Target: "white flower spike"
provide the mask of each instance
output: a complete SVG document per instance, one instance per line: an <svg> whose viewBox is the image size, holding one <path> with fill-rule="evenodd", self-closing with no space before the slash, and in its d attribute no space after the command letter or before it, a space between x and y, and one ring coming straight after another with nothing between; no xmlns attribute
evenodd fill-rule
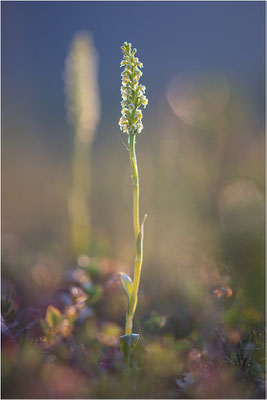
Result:
<svg viewBox="0 0 267 400"><path fill-rule="evenodd" d="M149 102L144 94L147 87L139 84L139 80L142 75L141 69L144 65L135 57L136 49L131 49L131 43L124 42L123 46L121 48L123 52L123 59L120 65L125 67L124 71L121 73L122 79L121 95L123 99L121 103L122 109L122 116L119 121L120 128L123 132L134 136L137 133L141 133L143 128L142 119L143 117L142 112L139 108L143 105L144 109Z"/></svg>

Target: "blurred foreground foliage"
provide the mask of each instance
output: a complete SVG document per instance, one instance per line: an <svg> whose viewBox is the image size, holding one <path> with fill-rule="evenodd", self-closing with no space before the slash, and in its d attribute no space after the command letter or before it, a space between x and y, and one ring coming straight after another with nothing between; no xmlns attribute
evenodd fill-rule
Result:
<svg viewBox="0 0 267 400"><path fill-rule="evenodd" d="M3 398L118 398L264 398L265 353L264 348L265 332L262 327L263 319L251 311L244 317L253 322L255 329L246 330L249 324L240 330L239 320L229 316L229 311L224 311L227 302L232 295L231 290L222 287L214 290L212 298L218 313L226 313L226 324L215 323L209 335L201 334L198 330L198 315L194 314L188 324L189 335L176 334L171 316L155 310L144 314L138 313L137 321L142 331L141 340L134 353L132 369L127 372L118 344L118 338L122 334L124 298L119 279L118 270L121 266L107 259L97 259L91 260L84 255L79 264L68 271L58 290L50 298L50 304L46 308L44 303L39 309L39 313L30 307L25 307L16 292L16 288L8 282L3 281L2 316Z"/></svg>

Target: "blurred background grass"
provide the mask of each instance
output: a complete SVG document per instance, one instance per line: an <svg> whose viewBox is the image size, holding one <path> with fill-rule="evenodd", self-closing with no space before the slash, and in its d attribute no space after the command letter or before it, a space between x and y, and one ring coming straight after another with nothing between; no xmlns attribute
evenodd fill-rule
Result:
<svg viewBox="0 0 267 400"><path fill-rule="evenodd" d="M131 186L128 154L119 137L126 141L118 127L120 112L120 46L125 40L133 43L144 66L142 81L147 87L148 106L144 114L144 130L137 143L141 190L141 214L148 213L145 237L144 263L140 297L139 318L145 318L153 309L169 317L172 333L181 338L192 332L191 320L197 321L197 328L208 338L211 325L223 319L227 326L248 329L263 323L264 315L264 22L264 2L151 3L71 3L2 2L2 228L3 276L17 283L29 303L37 298L41 290L48 293L57 286L61 275L73 262L71 223L68 212L68 197L72 184L73 127L67 123L63 75L66 58L74 35L82 29L91 32L99 58L98 80L100 89L101 118L92 143L90 211L92 244L89 255L105 256L119 261L127 272L131 272L134 257L133 234L131 211ZM221 287L231 288L232 294L222 310L215 300L214 290ZM124 311L121 306L118 317L123 318Z"/></svg>

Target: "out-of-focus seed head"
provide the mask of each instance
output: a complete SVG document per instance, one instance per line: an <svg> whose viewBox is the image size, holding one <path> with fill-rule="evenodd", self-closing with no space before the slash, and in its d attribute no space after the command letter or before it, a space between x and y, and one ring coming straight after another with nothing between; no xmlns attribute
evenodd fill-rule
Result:
<svg viewBox="0 0 267 400"><path fill-rule="evenodd" d="M124 71L121 73L122 81L121 91L122 99L121 105L122 107L122 115L119 121L120 130L128 134L134 135L141 132L143 128L142 120L143 116L140 107L145 108L148 103L146 96L144 95L146 88L145 86L139 84L139 80L142 75L141 69L144 65L135 57L136 49L132 49L131 43L124 42L123 46L121 47L123 54L123 59L121 62L121 67L125 67Z"/></svg>
<svg viewBox="0 0 267 400"><path fill-rule="evenodd" d="M83 31L76 34L72 42L69 54L66 60L66 65L64 77L65 82L67 110L69 121L75 126L75 130L79 140L83 142L91 142L93 138L100 116L100 105L98 84L97 80L98 64L98 55L95 49L91 35L87 31Z"/></svg>

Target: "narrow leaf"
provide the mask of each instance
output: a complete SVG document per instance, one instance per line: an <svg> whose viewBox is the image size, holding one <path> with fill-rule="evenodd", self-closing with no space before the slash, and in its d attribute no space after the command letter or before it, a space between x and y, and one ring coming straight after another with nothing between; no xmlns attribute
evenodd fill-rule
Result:
<svg viewBox="0 0 267 400"><path fill-rule="evenodd" d="M147 217L147 214L145 214L141 225L139 234L137 238L136 244L137 254L138 257L142 257L143 248L143 244L144 228L144 224Z"/></svg>
<svg viewBox="0 0 267 400"><path fill-rule="evenodd" d="M131 295L133 286L133 282L132 279L125 273L121 272L119 273L120 275L123 288L127 295L129 299Z"/></svg>

